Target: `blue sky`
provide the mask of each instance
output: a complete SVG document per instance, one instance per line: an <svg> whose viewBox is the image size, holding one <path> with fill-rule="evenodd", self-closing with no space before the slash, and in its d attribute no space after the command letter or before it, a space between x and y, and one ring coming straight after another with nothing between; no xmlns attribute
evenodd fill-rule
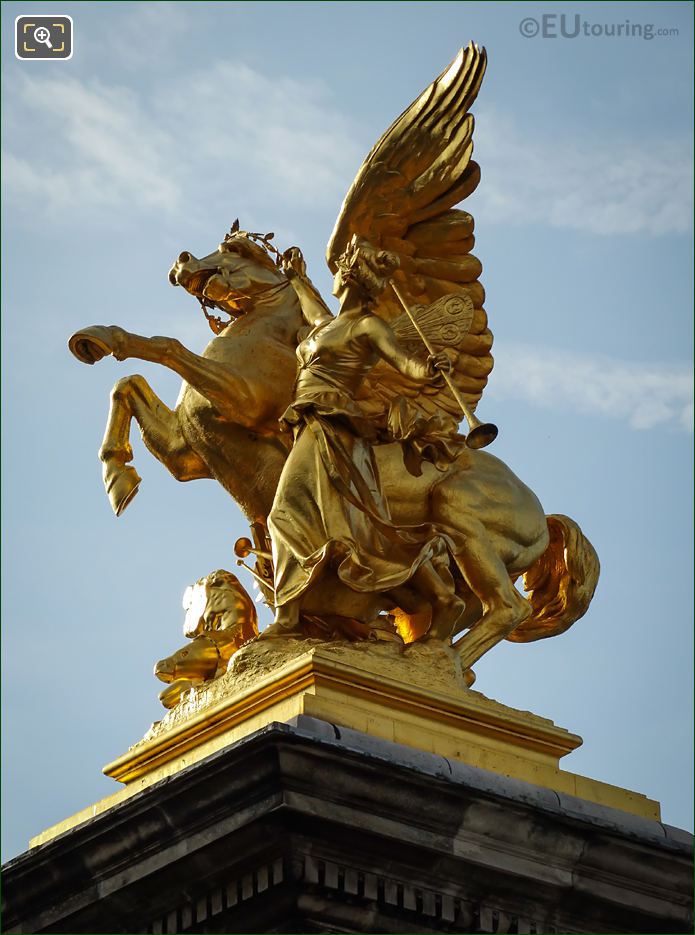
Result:
<svg viewBox="0 0 695 935"><path fill-rule="evenodd" d="M151 665L180 645L184 586L217 567L234 568L233 541L247 530L238 508L211 480L179 485L147 453L134 430L135 464L143 478L141 493L118 521L109 510L97 459L111 387L118 377L140 371L169 405L177 398L178 378L150 364L107 360L88 370L67 354L66 337L81 325L113 322L144 334L170 334L199 351L210 334L193 298L167 284L167 269L183 248L201 256L212 250L237 215L249 230L275 230L278 245L301 244L313 278L328 296L331 282L322 256L343 196L367 151L390 122L471 38L488 48L489 68L474 110L482 184L465 205L476 217L476 254L482 261L496 365L479 411L501 428L494 450L537 493L547 512L566 513L579 522L599 552L603 575L589 614L560 638L527 645L503 644L477 664L478 690L507 704L534 711L583 736L585 745L563 762L564 768L647 794L662 801L664 821L688 828L692 822L692 88L692 5L685 3L73 3L3 4L4 313L3 317L4 671L4 858L22 851L31 835L116 789L100 768L135 742L161 713ZM13 57L13 17L25 13L71 14L75 25L75 54L69 62L20 62ZM524 38L520 20L564 13L596 26L626 22L679 31L666 37Z"/></svg>

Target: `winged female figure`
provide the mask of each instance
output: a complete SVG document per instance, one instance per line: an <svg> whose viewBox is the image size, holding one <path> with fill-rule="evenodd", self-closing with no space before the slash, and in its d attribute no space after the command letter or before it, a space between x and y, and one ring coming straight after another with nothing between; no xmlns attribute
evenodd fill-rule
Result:
<svg viewBox="0 0 695 935"><path fill-rule="evenodd" d="M362 411L354 396L379 360L415 383L423 385L439 379L439 370L451 365L444 352L425 361L405 353L388 324L370 311L398 266L398 257L386 251L379 251L355 235L338 262L335 290L340 302L339 316L313 315L315 300L298 286L314 326L298 347L299 371L292 402L281 419L294 430L294 443L282 472L268 522L273 551L276 622L265 631L264 639L301 631L300 597L325 568L333 566L337 575L352 590L389 595L397 606L415 609L407 586L410 582L432 608L432 622L427 638L447 638L466 607L457 595L449 565L455 553L454 544L431 524L400 526L394 524L381 486L372 443L379 438L379 425Z"/></svg>
<svg viewBox="0 0 695 935"><path fill-rule="evenodd" d="M586 612L598 579L598 557L576 523L561 515L546 517L536 496L497 457L466 448L456 430L461 410L442 373L474 411L493 366L480 263L473 255L473 217L455 206L476 188L481 173L472 158L473 116L469 113L485 72L486 52L471 43L389 128L368 155L345 199L327 249L328 266L335 277L341 312L334 318L302 268L296 250L281 255L268 236L233 228L216 251L200 260L184 250L171 268L169 280L198 298L217 336L199 356L171 338L144 338L114 326L91 326L72 335L70 349L88 364L106 355L160 362L185 380L176 408L170 410L139 375L117 382L101 453L106 490L117 515L129 504L141 484L132 462L129 427L135 417L148 448L180 481L214 476L236 500L252 524L265 596L279 609L271 636L311 620L331 621L349 616L364 627L385 606L395 608L401 632L408 641L470 630L456 644L467 667L501 639L527 641L561 633ZM390 276L427 333L434 354L428 359L393 290L385 287ZM513 583L522 575L528 596L524 599ZM230 316L228 325L211 310ZM275 567L271 569L269 530ZM458 311L449 321L443 310Z"/></svg>

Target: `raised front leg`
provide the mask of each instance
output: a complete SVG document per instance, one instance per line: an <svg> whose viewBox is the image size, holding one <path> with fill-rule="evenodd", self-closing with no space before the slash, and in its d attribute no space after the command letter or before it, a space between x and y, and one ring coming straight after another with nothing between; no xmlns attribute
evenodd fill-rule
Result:
<svg viewBox="0 0 695 935"><path fill-rule="evenodd" d="M128 464L134 456L129 439L131 419L135 418L140 427L143 441L152 454L180 481L211 477L210 472L200 457L192 450L183 437L176 412L168 408L157 396L142 376L134 375L119 380L112 389L109 417L99 456L103 464L103 480L114 512L119 516L136 494L141 480L135 469Z"/></svg>
<svg viewBox="0 0 695 935"><path fill-rule="evenodd" d="M258 393L240 376L232 372L225 365L191 352L176 339L158 336L149 338L130 333L117 326L97 326L88 327L73 334L69 341L69 349L82 362L92 364L110 354L121 361L131 357L160 364L176 372L191 386L214 405L222 419L256 429L259 421Z"/></svg>

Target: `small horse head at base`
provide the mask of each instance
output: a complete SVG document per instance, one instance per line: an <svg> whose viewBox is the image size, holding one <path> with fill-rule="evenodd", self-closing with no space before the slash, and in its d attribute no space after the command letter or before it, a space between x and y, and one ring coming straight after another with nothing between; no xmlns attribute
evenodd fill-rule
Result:
<svg viewBox="0 0 695 935"><path fill-rule="evenodd" d="M252 600L235 575L220 568L188 587L184 593L183 606L185 611L184 634L191 641L155 664L154 673L159 680L168 683L158 697L165 707L174 707L188 690L224 674L232 654L249 640L258 635L257 613Z"/></svg>

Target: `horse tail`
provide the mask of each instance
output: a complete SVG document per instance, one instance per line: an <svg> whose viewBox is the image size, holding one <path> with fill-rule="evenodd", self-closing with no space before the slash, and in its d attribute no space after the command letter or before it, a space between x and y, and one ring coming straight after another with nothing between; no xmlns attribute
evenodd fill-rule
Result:
<svg viewBox="0 0 695 935"><path fill-rule="evenodd" d="M544 553L523 575L523 585L532 608L532 614L506 638L512 642L528 642L557 635L565 631L586 613L598 583L600 567L597 553L578 525L567 516L557 514L546 517L550 539L549 544Z"/></svg>

